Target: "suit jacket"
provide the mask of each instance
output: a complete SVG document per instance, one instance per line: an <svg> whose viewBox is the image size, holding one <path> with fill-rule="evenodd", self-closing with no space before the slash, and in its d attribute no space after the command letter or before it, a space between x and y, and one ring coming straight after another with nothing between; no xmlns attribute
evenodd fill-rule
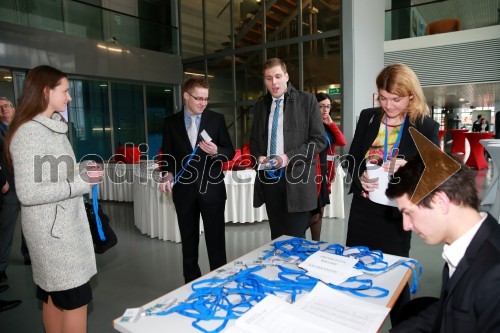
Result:
<svg viewBox="0 0 500 333"><path fill-rule="evenodd" d="M448 278L448 268L446 264L443 273L443 280L440 301L425 310L417 316L411 318L391 330L392 333L417 332L465 333L476 332L500 332L500 293L498 289L500 281L500 224L489 214L481 226L468 247L451 278Z"/></svg>
<svg viewBox="0 0 500 333"><path fill-rule="evenodd" d="M359 118L347 158L349 162L347 167L352 178L351 188L349 193L355 193L359 195L362 191L362 187L358 177L366 170L365 161L365 156L367 152L377 136L382 118L384 113L382 108L370 108L362 111ZM439 146L438 132L439 124L429 117L424 117L423 122L419 119L416 124L411 124L409 120L405 121L403 132L399 146L399 150L398 157L403 157L407 160L419 152L418 151L409 131L410 126L416 129L436 145Z"/></svg>
<svg viewBox="0 0 500 333"><path fill-rule="evenodd" d="M325 148L327 144L320 112L317 105L317 101L314 95L298 91L290 83L284 95L284 122L283 126L284 146L284 153L291 159L286 169L286 176L287 206L289 212L305 212L316 208L317 204L316 185L314 181L316 169L314 165L315 161L314 156ZM260 156L268 156L267 148L268 144L268 124L272 100L272 96L268 93L264 98L255 104L253 124L250 139L250 152L256 159ZM265 176L260 171L255 181L254 200L254 207L260 207L264 202L263 186L262 181Z"/></svg>
<svg viewBox="0 0 500 333"><path fill-rule="evenodd" d="M173 199L176 204L182 204L182 198L188 195L192 195L193 185L201 196L201 200L208 204L220 203L226 200L226 193L222 168L222 162L231 160L235 153L223 115L210 110L206 108L202 114L198 133L206 131L218 147L218 155L210 156L199 148L196 152L179 181L173 188ZM193 150L190 143L184 120L184 113L183 110L165 119L162 147L162 171L167 171L175 175L179 172ZM198 136L197 143L201 140Z"/></svg>
<svg viewBox="0 0 500 333"><path fill-rule="evenodd" d="M5 139L6 134L7 134L4 128L0 124L0 168L3 172L4 175L9 183L9 185L13 185L10 187L14 188L13 178L7 166L4 153L3 150Z"/></svg>

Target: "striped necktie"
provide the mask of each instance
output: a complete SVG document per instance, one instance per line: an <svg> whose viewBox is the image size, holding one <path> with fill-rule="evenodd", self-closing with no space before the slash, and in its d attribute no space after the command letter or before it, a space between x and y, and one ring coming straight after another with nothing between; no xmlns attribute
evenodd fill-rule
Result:
<svg viewBox="0 0 500 333"><path fill-rule="evenodd" d="M278 129L278 124L280 107L280 103L283 99L277 99L275 102L276 105L273 117L272 126L271 136L270 147L270 156L272 156L276 155L277 149Z"/></svg>

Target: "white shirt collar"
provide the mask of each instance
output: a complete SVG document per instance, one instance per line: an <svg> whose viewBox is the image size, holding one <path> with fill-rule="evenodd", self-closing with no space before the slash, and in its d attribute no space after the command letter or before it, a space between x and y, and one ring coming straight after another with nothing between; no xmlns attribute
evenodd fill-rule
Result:
<svg viewBox="0 0 500 333"><path fill-rule="evenodd" d="M480 212L481 220L464 234L450 245L444 244L442 256L447 263L449 268L449 277L451 277L455 271L457 266L464 256L467 249L478 230L487 217L487 214L483 212Z"/></svg>

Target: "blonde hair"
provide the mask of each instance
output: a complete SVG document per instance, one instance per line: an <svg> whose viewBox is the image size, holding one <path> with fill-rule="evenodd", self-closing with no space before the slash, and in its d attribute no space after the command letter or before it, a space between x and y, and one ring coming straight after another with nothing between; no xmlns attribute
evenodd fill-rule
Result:
<svg viewBox="0 0 500 333"><path fill-rule="evenodd" d="M414 71L406 65L401 63L396 63L387 66L379 73L376 79L376 83L378 90L384 90L388 92L402 97L407 96L414 96L410 99L406 112L411 123L415 124L419 119L423 122L425 116L431 115L422 89L418 78Z"/></svg>

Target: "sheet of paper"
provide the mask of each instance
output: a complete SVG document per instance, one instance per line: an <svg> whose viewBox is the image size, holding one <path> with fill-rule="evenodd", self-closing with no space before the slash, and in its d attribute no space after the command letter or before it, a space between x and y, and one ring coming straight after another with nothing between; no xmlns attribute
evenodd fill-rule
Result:
<svg viewBox="0 0 500 333"><path fill-rule="evenodd" d="M311 292L298 300L288 313L295 317L300 317L303 321L312 323L320 328L331 332L354 333L365 332L363 333L377 332L383 323L389 312L390 308L371 303L346 295L319 282Z"/></svg>
<svg viewBox="0 0 500 333"><path fill-rule="evenodd" d="M311 332L311 324L299 317L293 317L289 315L292 305L278 297L273 295L268 295L260 302L253 307L238 319L236 320L233 332L272 333L296 333ZM323 333L323 331L319 331L315 329L312 332ZM324 331L325 333L330 331Z"/></svg>
<svg viewBox="0 0 500 333"><path fill-rule="evenodd" d="M350 277L363 274L353 268L358 260L353 258L337 255L322 251L317 251L298 266L306 270L308 275L318 278L327 283L340 284L342 283Z"/></svg>

